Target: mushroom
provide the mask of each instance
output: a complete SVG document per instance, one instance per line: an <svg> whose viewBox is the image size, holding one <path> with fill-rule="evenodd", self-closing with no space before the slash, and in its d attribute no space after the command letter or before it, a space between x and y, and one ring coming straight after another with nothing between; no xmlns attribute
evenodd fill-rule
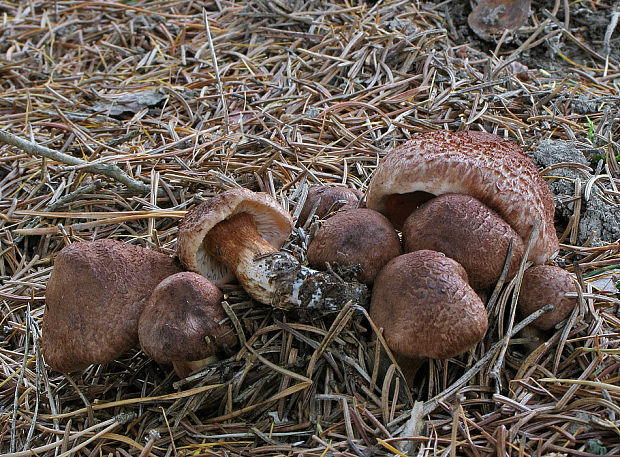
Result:
<svg viewBox="0 0 620 457"><path fill-rule="evenodd" d="M215 285L206 278L193 272L180 272L161 281L151 295L139 319L139 342L144 352L159 363L172 363L178 376L182 378L188 376L191 372L204 367L221 353L238 344L238 339L230 326L222 323L227 317L221 302L223 294Z"/></svg>
<svg viewBox="0 0 620 457"><path fill-rule="evenodd" d="M308 189L308 194L298 218L298 225L301 226L305 224L311 213L322 219L331 212L341 209L343 210L356 208L359 202L363 197L363 193L356 189L333 186L313 186Z"/></svg>
<svg viewBox="0 0 620 457"><path fill-rule="evenodd" d="M399 362L409 384L422 361L427 358L442 359L453 357L467 351L483 338L488 324L485 306L467 282L467 275L463 267L455 261L438 252L427 250L420 250L399 256L391 260L379 273L375 280L371 298L370 315L376 325L384 329L383 336Z"/></svg>
<svg viewBox="0 0 620 457"><path fill-rule="evenodd" d="M267 194L254 192L243 188L235 188L217 195L191 209L180 222L177 243L177 252L180 260L187 269L205 276L219 287L235 280L235 268L229 268L214 255L209 253L205 244L205 237L216 225L240 213L240 218L250 218L248 228L241 226L240 230L250 230L255 231L249 239L245 240L239 231L232 231L231 235L236 238L241 237L243 243L259 243L256 247L250 246L243 248L257 250L263 253L277 251L290 236L293 226L292 218L276 201Z"/></svg>
<svg viewBox="0 0 620 457"><path fill-rule="evenodd" d="M308 247L307 256L309 264L315 268L326 269L326 264L348 266L361 265L361 273L357 276L358 280L369 285L373 283L375 277L381 269L388 261L402 253L402 247L398 236L392 224L381 214L375 211L367 209L353 209L338 213L325 221L315 235Z"/></svg>
<svg viewBox="0 0 620 457"><path fill-rule="evenodd" d="M577 289L575 281L567 271L559 267L550 265L539 265L528 268L524 273L519 294L517 308L524 317L529 315L548 304L553 304L553 310L544 314L532 322L532 326L541 330L549 330L569 316L577 304L577 299L573 297L567 297L566 294L571 292L576 293Z"/></svg>
<svg viewBox="0 0 620 457"><path fill-rule="evenodd" d="M537 264L545 263L558 249L559 245L554 226L554 201L550 190L538 172L534 164L517 145L492 134L468 131L455 133L447 131L434 131L420 134L392 151L382 159L372 176L367 193L367 207L383 213L399 230L405 220L416 207L436 196L447 193L454 193L471 195L496 212L508 223L523 240L527 239L537 219L541 222L540 233L527 258Z"/></svg>
<svg viewBox="0 0 620 457"><path fill-rule="evenodd" d="M529 13L531 4L531 0L480 0L468 17L468 23L472 30L481 38L485 40L491 40L494 35L501 35L504 31L514 29L523 25L527 20Z"/></svg>
<svg viewBox="0 0 620 457"><path fill-rule="evenodd" d="M511 239L513 243L509 270L507 280L511 279L516 274L524 252L524 246L521 237L494 211L471 196L462 194L444 194L430 200L413 211L406 220L403 226L402 233L405 252L427 249L441 252L460 263L466 271L472 288L478 291L487 289L497 283L503 269Z"/></svg>
<svg viewBox="0 0 620 457"><path fill-rule="evenodd" d="M343 282L334 275L313 270L302 265L291 255L278 249L292 232L292 222L290 216L272 197L265 193L258 193L242 188L235 188L217 195L190 210L179 225L178 242L178 257L188 269L206 276L218 285L224 284L230 270L235 275L248 294L259 302L286 309L294 308L317 309L325 311L336 311L350 300L359 303L366 302L367 289L364 285L354 282Z"/></svg>
<svg viewBox="0 0 620 457"><path fill-rule="evenodd" d="M139 315L152 292L160 281L182 270L174 259L158 252L112 240L96 240L98 241L73 243L58 253L46 288L46 307L42 324L42 348L45 359L52 369L63 372L79 371L92 364L110 362L137 344Z"/></svg>

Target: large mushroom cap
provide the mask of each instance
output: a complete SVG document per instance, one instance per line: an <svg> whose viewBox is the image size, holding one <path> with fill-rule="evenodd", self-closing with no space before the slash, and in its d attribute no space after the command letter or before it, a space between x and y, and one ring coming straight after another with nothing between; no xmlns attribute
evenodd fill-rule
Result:
<svg viewBox="0 0 620 457"><path fill-rule="evenodd" d="M200 360L216 354L226 347L231 348L237 344L237 338L231 327L222 323L227 317L221 303L223 293L205 277L192 272L182 272L166 278L154 290L143 311L139 321L139 334L140 344L145 353L160 363L186 362Z"/></svg>
<svg viewBox="0 0 620 457"><path fill-rule="evenodd" d="M396 148L384 157L373 174L367 194L367 207L384 213L398 229L413 209L434 196L449 193L454 193L471 195L499 214L519 235L523 240L527 239L536 220L541 220L540 234L528 258L536 263L543 263L557 251L559 245L554 226L554 202L551 192L532 162L515 143L506 141L495 135L479 132L464 132L434 131L418 135L411 140Z"/></svg>
<svg viewBox="0 0 620 457"><path fill-rule="evenodd" d="M460 194L445 194L430 200L413 211L404 223L402 232L405 253L425 249L441 252L460 263L465 269L468 275L470 285L477 291L493 286L498 281L504 266L510 241L513 240L511 258L507 279L510 280L517 272L524 253L524 246L520 236L495 212L471 196Z"/></svg>
<svg viewBox="0 0 620 457"><path fill-rule="evenodd" d="M356 189L333 186L313 186L308 189L308 194L298 218L298 225L304 225L306 222L312 210L316 206L314 214L320 218L326 216L330 211L334 211L340 209L351 209L356 208L359 201L363 197L363 193Z"/></svg>
<svg viewBox="0 0 620 457"><path fill-rule="evenodd" d="M177 252L180 260L187 269L201 274L220 286L235 279L235 274L208 253L203 244L206 235L215 225L237 214L246 213L251 215L261 236L276 249L280 248L290 235L293 227L292 219L286 210L268 194L255 192L242 188L235 188L217 195L191 209L185 216L179 225Z"/></svg>
<svg viewBox="0 0 620 457"><path fill-rule="evenodd" d="M325 268L326 264L347 266L360 265L362 270L358 277L361 282L372 284L377 274L388 261L402 253L401 243L393 226L381 213L367 209L352 209L334 215L325 221L312 240L309 245L307 255L309 264L318 268Z"/></svg>
<svg viewBox="0 0 620 457"><path fill-rule="evenodd" d="M161 280L182 270L175 260L161 253L111 240L98 241L74 243L66 247L56 256L53 269L46 290L46 309L42 324L42 349L46 361L53 369L64 372L81 370L91 364L110 362L138 343L138 319L146 301Z"/></svg>
<svg viewBox="0 0 620 457"><path fill-rule="evenodd" d="M378 327L383 327L385 340L392 351L402 356L414 359L433 358L443 359L453 357L466 351L483 338L488 324L484 304L468 284L466 271L455 261L435 251L423 250L402 255L391 260L380 272L375 280L370 307L370 315Z"/></svg>
<svg viewBox="0 0 620 457"><path fill-rule="evenodd" d="M567 318L577 304L577 299L573 297L566 297L565 294L569 292L577 292L577 287L571 275L562 268L550 265L540 265L531 267L524 272L518 302L518 308L522 315L526 316L536 311L549 303L554 306L553 310L537 318L531 325L542 330L550 330L557 324Z"/></svg>

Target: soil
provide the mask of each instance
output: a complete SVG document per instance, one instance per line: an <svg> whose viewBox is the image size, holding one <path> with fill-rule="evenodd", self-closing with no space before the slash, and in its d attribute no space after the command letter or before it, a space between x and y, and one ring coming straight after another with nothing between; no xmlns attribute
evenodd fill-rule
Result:
<svg viewBox="0 0 620 457"><path fill-rule="evenodd" d="M525 25L492 42L479 38L466 23L475 0L142 0L86 1L0 0L0 130L31 142L36 149L0 144L0 279L1 325L0 454L23 451L39 455L193 455L234 456L329 455L388 456L398 447L405 455L517 455L562 455L620 455L618 400L620 285L618 276L620 111L620 2L616 0L532 0L532 10ZM233 354L184 381L136 348L116 360L67 376L47 368L39 350L46 286L57 253L69 242L109 238L175 255L179 220L192 205L235 185L272 194L296 218L311 185L330 184L365 191L379 160L393 148L417 133L438 129L484 131L512 141L537 160L558 201L557 224L563 248L553 262L578 277L585 295L569 318L546 335L518 334L530 321L516 312L515 280L484 294L491 322L485 338L467 353L449 360L426 361L410 387L386 355L384 340L362 306L346 306L339 314L287 312L258 304L237 283L223 286L225 311L241 342ZM298 226L285 249L304 262L308 239L319 225ZM71 156L39 158L37 144ZM333 271L346 280L348 271Z"/></svg>
<svg viewBox="0 0 620 457"><path fill-rule="evenodd" d="M561 32L535 46L522 52L519 57L520 62L530 68L571 73L575 67L574 62L585 69L601 66L602 59L585 50L577 42L584 45L604 58L609 52L609 62L617 65L620 61L620 27L616 27L610 36L609 45L605 46L604 40L614 13L620 12L620 2L607 2L579 1L569 3L570 13L569 28L574 39L562 39ZM537 29L539 24L548 21L540 37L555 30L564 28L564 23L555 18L564 18L565 16L564 2L549 0L538 1L533 0L530 15L527 23L518 30L509 35L496 54L501 55L510 54L521 46L531 35L532 31ZM497 50L497 43L482 40L472 31L467 22L467 18L471 11L471 2L459 0L435 1L437 11L444 14L449 27L450 38L459 43L468 43L485 52ZM553 10L555 3L559 3L559 8L555 17L550 14Z"/></svg>

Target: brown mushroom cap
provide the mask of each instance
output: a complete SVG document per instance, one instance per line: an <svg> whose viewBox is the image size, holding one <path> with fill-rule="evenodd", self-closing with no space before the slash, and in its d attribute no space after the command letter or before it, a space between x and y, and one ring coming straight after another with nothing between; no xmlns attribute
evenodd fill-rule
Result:
<svg viewBox="0 0 620 457"><path fill-rule="evenodd" d="M385 214L398 229L412 210L434 196L449 193L454 193L471 195L499 214L519 235L523 240L527 239L536 220L541 220L540 234L530 253L529 259L536 263L543 263L558 250L559 245L554 226L554 202L551 192L532 162L516 144L491 134L470 131L455 133L447 131L434 131L418 135L406 143L394 149L382 159L372 176L367 194L367 207Z"/></svg>
<svg viewBox="0 0 620 457"><path fill-rule="evenodd" d="M317 205L314 214L320 218L324 218L329 212L341 209L351 209L356 208L359 201L363 197L363 193L356 189L333 186L313 186L308 189L308 194L303 207L299 215L297 224L301 226L305 224L314 206Z"/></svg>
<svg viewBox="0 0 620 457"><path fill-rule="evenodd" d="M220 286L235 279L235 274L208 253L203 244L206 235L212 227L236 214L247 213L252 216L259 232L263 238L277 249L286 241L292 232L293 224L291 217L271 196L265 193L254 192L243 188L234 188L217 195L191 209L182 220L179 225L177 252L180 260L188 270L201 274Z"/></svg>
<svg viewBox="0 0 620 457"><path fill-rule="evenodd" d="M370 314L376 325L384 328L384 336L388 345L393 352L402 356L414 359L433 358L441 359L453 357L466 351L483 338L488 325L485 307L481 300L467 283L467 275L464 269L455 261L435 251L423 250L402 255L391 260L380 272L375 281L371 299Z"/></svg>
<svg viewBox="0 0 620 457"><path fill-rule="evenodd" d="M508 279L512 278L517 272L524 253L524 246L520 236L495 212L471 196L460 194L444 194L428 201L412 212L403 225L402 233L405 252L427 249L441 252L460 263L465 269L468 275L470 285L476 290L484 289L493 286L499 279L505 262L510 240L513 239L513 244Z"/></svg>
<svg viewBox="0 0 620 457"><path fill-rule="evenodd" d="M163 363L183 362L201 360L220 352L226 348L232 348L238 343L238 339L230 326L221 324L227 317L221 303L224 294L207 278L192 272L181 272L165 279L155 288L140 317L139 324L139 336L140 344L145 353L158 362Z"/></svg>
<svg viewBox="0 0 620 457"><path fill-rule="evenodd" d="M393 226L383 215L375 211L367 209L353 209L337 213L325 221L308 246L307 256L309 264L317 268L325 268L327 262L331 265L342 265L346 266L361 265L362 271L358 276L359 280L367 284L372 284L376 275L387 262L402 253L401 243Z"/></svg>
<svg viewBox="0 0 620 457"><path fill-rule="evenodd" d="M531 4L531 0L480 0L468 17L468 24L479 37L485 40L491 40L494 35L500 35L507 30L511 30L521 26L526 22L529 14Z"/></svg>
<svg viewBox="0 0 620 457"><path fill-rule="evenodd" d="M523 316L527 316L549 303L554 306L553 310L537 318L531 325L542 330L549 330L569 316L577 304L577 299L573 297L565 297L566 292L577 292L577 287L571 275L563 269L555 266L548 265L532 266L524 272L518 302L518 309Z"/></svg>
<svg viewBox="0 0 620 457"><path fill-rule="evenodd" d="M42 349L47 363L56 371L69 372L80 370L92 364L112 361L129 349L137 345L139 316L149 296L161 280L180 271L180 267L175 260L161 253L111 240L74 243L66 247L56 256L53 270L47 284L46 295L46 308L42 324Z"/></svg>

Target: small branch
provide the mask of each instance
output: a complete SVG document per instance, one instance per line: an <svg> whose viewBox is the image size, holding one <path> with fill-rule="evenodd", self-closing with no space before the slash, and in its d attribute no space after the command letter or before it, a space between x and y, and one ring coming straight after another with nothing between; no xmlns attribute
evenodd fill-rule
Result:
<svg viewBox="0 0 620 457"><path fill-rule="evenodd" d="M134 179L127 174L114 164L98 163L91 163L64 153L59 152L23 139L4 130L0 130L0 142L14 146L29 154L49 158L58 162L80 167L87 172L100 174L108 177L125 185L131 191L141 194L148 194L151 190L150 186Z"/></svg>

